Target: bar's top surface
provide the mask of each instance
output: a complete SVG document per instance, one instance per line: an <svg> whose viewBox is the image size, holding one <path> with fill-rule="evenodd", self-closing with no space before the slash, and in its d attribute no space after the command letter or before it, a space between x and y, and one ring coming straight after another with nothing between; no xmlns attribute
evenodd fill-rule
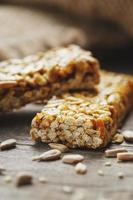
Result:
<svg viewBox="0 0 133 200"><path fill-rule="evenodd" d="M64 70L69 67L73 64L82 62L83 61L88 62L86 61L94 62L97 60L96 59L92 57L91 53L92 52L83 50L78 46L74 45L70 45L70 46L49 51L45 53L37 53L39 54L29 56L22 59L11 59L0 63L0 84L2 84L2 82L11 82L21 80L25 76L28 74L31 74L38 71L42 70L45 72L49 71L53 68L56 67L63 68ZM93 73L93 68L92 71Z"/></svg>
<svg viewBox="0 0 133 200"><path fill-rule="evenodd" d="M125 97L125 100L129 94L132 98L133 100L133 77L131 76L120 74L102 71L101 74L101 81L98 87L98 91L94 91L90 92L87 91L81 92L66 93L64 94L59 97L54 97L50 100L49 100L47 105L46 105L42 111L42 112L47 113L52 115L56 114L63 113L63 110L69 110L73 111L77 113L84 111L86 114L92 114L92 110L95 113L99 111L100 114L100 111L103 117L104 110L108 111L108 106L111 104L119 103L121 98Z"/></svg>

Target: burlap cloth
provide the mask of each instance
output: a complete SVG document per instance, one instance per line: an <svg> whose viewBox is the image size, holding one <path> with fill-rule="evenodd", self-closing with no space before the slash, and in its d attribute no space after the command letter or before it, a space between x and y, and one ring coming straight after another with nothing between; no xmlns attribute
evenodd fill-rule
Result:
<svg viewBox="0 0 133 200"><path fill-rule="evenodd" d="M80 17L80 22L87 32L88 33L89 43L90 46L99 47L103 47L107 48L114 47L120 47L125 45L131 41L132 41L133 37L133 1L131 0L22 0L24 1L18 0L4 0L4 2L27 4L44 5L44 7L48 6L52 8L59 9L66 12L66 14L71 14Z"/></svg>
<svg viewBox="0 0 133 200"><path fill-rule="evenodd" d="M57 46L67 45L73 43L83 46L87 43L87 38L85 34L81 29L68 24L53 14L52 14L31 8L27 8L19 6L4 5L0 5L0 28L1 26L0 33L0 60L11 58L16 58L23 57L27 55L35 53L39 51L44 51Z"/></svg>

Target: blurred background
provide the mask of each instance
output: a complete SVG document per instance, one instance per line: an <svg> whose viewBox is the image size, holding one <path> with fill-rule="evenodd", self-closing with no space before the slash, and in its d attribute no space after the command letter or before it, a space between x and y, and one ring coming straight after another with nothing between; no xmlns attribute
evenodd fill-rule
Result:
<svg viewBox="0 0 133 200"><path fill-rule="evenodd" d="M100 59L102 67L114 71L120 71L122 72L133 73L133 21L133 1L131 0L66 0L1 0L0 7L0 60L4 60L10 58L18 58L41 51L47 50L57 46L65 46L72 43L80 45L83 47L92 51L94 55Z"/></svg>

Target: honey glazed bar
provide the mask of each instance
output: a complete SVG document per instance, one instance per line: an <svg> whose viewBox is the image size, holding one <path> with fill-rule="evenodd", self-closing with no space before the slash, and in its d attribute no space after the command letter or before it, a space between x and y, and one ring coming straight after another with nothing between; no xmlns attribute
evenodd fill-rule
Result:
<svg viewBox="0 0 133 200"><path fill-rule="evenodd" d="M40 53L36 55L30 56L23 59L11 59L0 63L0 112L13 110L19 108L24 105L28 103L35 102L39 100L49 99L52 96L62 92L63 91L67 91L71 89L85 89L94 88L99 82L99 64L97 60L91 55L91 52L83 50L78 46L74 45L70 45L70 46L49 51L45 53Z"/></svg>
<svg viewBox="0 0 133 200"><path fill-rule="evenodd" d="M69 148L87 148L94 149L107 146L106 145L110 142L112 137L116 133L117 129L125 116L133 104L133 77L126 75L119 74L108 72L103 71L101 74L101 82L98 87L98 91L92 92L88 91L84 92L80 92L66 93L58 97L54 97L46 104L41 112L36 114L36 115L32 121L32 127L30 133L33 139L37 141L40 140L43 142L48 143L53 142L66 144Z"/></svg>

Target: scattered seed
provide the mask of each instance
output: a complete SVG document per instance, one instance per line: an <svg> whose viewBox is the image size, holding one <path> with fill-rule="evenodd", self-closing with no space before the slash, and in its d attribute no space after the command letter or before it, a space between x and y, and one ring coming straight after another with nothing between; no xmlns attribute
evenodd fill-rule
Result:
<svg viewBox="0 0 133 200"><path fill-rule="evenodd" d="M118 153L117 156L118 161L133 161L133 152L126 152L128 153L125 152L123 153Z"/></svg>
<svg viewBox="0 0 133 200"><path fill-rule="evenodd" d="M69 194L71 194L73 192L73 188L69 186L63 186L62 189L63 192Z"/></svg>
<svg viewBox="0 0 133 200"><path fill-rule="evenodd" d="M121 172L118 173L118 178L123 179L124 178L124 174Z"/></svg>
<svg viewBox="0 0 133 200"><path fill-rule="evenodd" d="M3 175L3 172L7 170L2 166L0 164L0 175Z"/></svg>
<svg viewBox="0 0 133 200"><path fill-rule="evenodd" d="M98 175L103 176L104 176L104 174L102 170L98 170Z"/></svg>
<svg viewBox="0 0 133 200"><path fill-rule="evenodd" d="M88 198L88 194L87 190L83 189L79 189L81 190L77 189L72 195L72 196L71 200L87 200Z"/></svg>
<svg viewBox="0 0 133 200"><path fill-rule="evenodd" d="M117 133L117 135L116 133L112 139L112 143L116 143L119 144L123 142L124 140L124 138L122 134Z"/></svg>
<svg viewBox="0 0 133 200"><path fill-rule="evenodd" d="M44 177L39 177L38 179L40 183L47 183L47 179Z"/></svg>
<svg viewBox="0 0 133 200"><path fill-rule="evenodd" d="M105 166L111 166L111 162L105 162Z"/></svg>
<svg viewBox="0 0 133 200"><path fill-rule="evenodd" d="M50 148L59 150L60 152L65 153L63 152L68 152L69 150L67 146L63 144L55 143L49 143L48 146L49 144Z"/></svg>
<svg viewBox="0 0 133 200"><path fill-rule="evenodd" d="M31 185L32 183L32 179L33 179L32 175L25 172L22 172L18 173L18 174L16 178L16 186L18 187L26 185Z"/></svg>
<svg viewBox="0 0 133 200"><path fill-rule="evenodd" d="M83 156L79 154L70 154L63 156L62 160L64 163L71 164L75 164L84 160L84 156Z"/></svg>
<svg viewBox="0 0 133 200"><path fill-rule="evenodd" d="M59 159L61 155L61 152L59 150L55 149L47 151L42 154L38 156L32 158L34 159L31 160L36 161L51 161Z"/></svg>
<svg viewBox="0 0 133 200"><path fill-rule="evenodd" d="M14 139L9 139L7 140L6 140L2 142L1 141L0 148L2 150L6 150L14 148L16 145L16 140Z"/></svg>
<svg viewBox="0 0 133 200"><path fill-rule="evenodd" d="M81 163L78 163L75 167L75 169L76 173L80 174L84 174L87 173L87 166Z"/></svg>
<svg viewBox="0 0 133 200"><path fill-rule="evenodd" d="M108 157L117 157L117 153L126 152L127 152L127 150L123 148L119 148L117 149L110 149L105 151L105 156Z"/></svg>
<svg viewBox="0 0 133 200"><path fill-rule="evenodd" d="M124 137L125 141L129 142L133 142L133 131L129 130L126 130L122 132L122 133Z"/></svg>
<svg viewBox="0 0 133 200"><path fill-rule="evenodd" d="M12 182L12 177L8 175L4 177L5 182L8 183Z"/></svg>

